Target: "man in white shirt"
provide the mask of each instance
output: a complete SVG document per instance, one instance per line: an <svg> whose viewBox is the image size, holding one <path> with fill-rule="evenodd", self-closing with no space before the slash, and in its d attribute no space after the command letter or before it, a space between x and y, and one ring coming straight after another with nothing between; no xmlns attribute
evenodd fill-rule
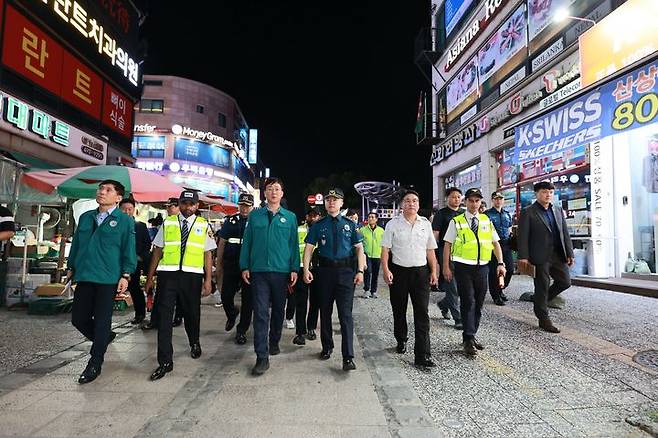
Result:
<svg viewBox="0 0 658 438"><path fill-rule="evenodd" d="M437 268L435 251L437 244L432 232L431 223L425 218L418 215L419 203L419 194L409 189L402 199L403 214L394 218L387 223L382 240L381 264L383 269L384 279L389 286L391 303L394 319L394 333L397 343L396 351L401 354L405 353L408 331L406 316L409 297L411 298L413 309L415 332L414 352L416 366L431 367L436 366L431 359L429 334L430 324L428 309L430 285L437 285ZM388 264L392 252L392 262Z"/></svg>

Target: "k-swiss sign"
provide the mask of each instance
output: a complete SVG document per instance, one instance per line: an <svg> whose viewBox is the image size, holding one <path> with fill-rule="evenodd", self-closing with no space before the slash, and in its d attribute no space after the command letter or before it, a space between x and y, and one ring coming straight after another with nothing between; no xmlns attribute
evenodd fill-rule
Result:
<svg viewBox="0 0 658 438"><path fill-rule="evenodd" d="M447 73L466 50L484 30L507 2L507 0L486 0L483 7L478 13L475 19L467 26L465 31L460 35L448 51L448 57L444 69Z"/></svg>

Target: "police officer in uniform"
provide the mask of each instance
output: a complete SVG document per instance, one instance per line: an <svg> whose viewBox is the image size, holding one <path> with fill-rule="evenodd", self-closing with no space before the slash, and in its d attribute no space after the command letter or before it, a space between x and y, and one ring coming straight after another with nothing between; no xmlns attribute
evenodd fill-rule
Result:
<svg viewBox="0 0 658 438"><path fill-rule="evenodd" d="M514 271L514 266L512 250L510 244L510 234L513 223L511 214L503 208L505 200L503 195L499 192L492 192L492 207L484 212L488 216L496 231L500 239L499 242L502 252L503 260L499 260L494 258L490 261L488 282L490 294L496 305L503 306L507 300L508 300L503 291L509 284ZM496 273L497 262L504 262L506 271L503 288L500 287Z"/></svg>
<svg viewBox="0 0 658 438"><path fill-rule="evenodd" d="M332 314L335 300L341 328L341 348L343 359L343 370L347 371L357 369L354 363L353 336L353 322L352 313L354 293L354 285L362 284L365 264L365 257L362 245L362 235L358 233L354 222L340 215L340 210L343 204L344 195L342 189L336 188L328 191L324 198L327 216L312 226L306 238L306 246L304 252L304 280L308 285L316 279L315 290L320 296L321 334L322 350L320 356L321 361L329 359L333 351ZM310 270L310 264L313 251L317 243L319 252L318 266L314 275ZM358 262L356 274L354 270L352 252L354 248Z"/></svg>
<svg viewBox="0 0 658 438"><path fill-rule="evenodd" d="M250 285L242 280L239 264L240 252L245 227L249 213L253 210L254 200L253 195L243 192L239 197L238 204L239 212L226 219L219 233L219 240L217 249L216 266L217 285L221 288L221 297L227 317L225 331L231 331L235 325L238 314L241 317L237 326L235 339L237 344L242 345L247 342L246 333L251 323L252 313L252 299ZM234 299L239 288L241 292L241 309L235 308Z"/></svg>
<svg viewBox="0 0 658 438"><path fill-rule="evenodd" d="M176 298L180 297L186 331L191 349L190 354L193 359L200 357L202 353L199 341L200 321L200 295L209 296L212 290L212 252L216 246L209 224L203 217L196 215L199 201L197 192L186 190L181 193L179 200L180 213L175 216L168 216L153 241L154 250L145 288L148 292L153 286L153 277L157 268L159 277L164 279L165 287L160 289L158 340L158 367L150 376L151 381L160 379L173 370L172 319Z"/></svg>
<svg viewBox="0 0 658 438"><path fill-rule="evenodd" d="M297 345L305 345L305 337L309 340L315 340L316 336L315 331L319 314L319 306L317 294L311 291L311 286L303 281L298 281L295 286L296 306L295 314L296 316L296 335L292 342ZM298 227L298 236L301 266L299 275L303 280L303 257L306 244L305 240L311 226L321 218L316 209L310 209L306 214L305 223ZM311 271L317 266L317 257L312 257L311 266ZM316 250L312 254L317 255Z"/></svg>

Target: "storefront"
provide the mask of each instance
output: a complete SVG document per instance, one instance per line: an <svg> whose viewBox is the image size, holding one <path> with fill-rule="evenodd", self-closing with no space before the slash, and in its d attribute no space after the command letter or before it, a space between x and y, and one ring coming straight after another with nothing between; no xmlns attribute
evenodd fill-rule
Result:
<svg viewBox="0 0 658 438"><path fill-rule="evenodd" d="M448 175L444 176L444 185L446 190L452 187L456 187L464 193L471 188L481 188L481 178L482 174L481 169L481 164L478 162L460 169Z"/></svg>

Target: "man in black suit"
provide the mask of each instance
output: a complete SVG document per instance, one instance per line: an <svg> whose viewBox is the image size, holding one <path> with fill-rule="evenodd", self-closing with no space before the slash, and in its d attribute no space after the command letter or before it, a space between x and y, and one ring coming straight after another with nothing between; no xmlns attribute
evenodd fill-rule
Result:
<svg viewBox="0 0 658 438"><path fill-rule="evenodd" d="M553 325L549 317L547 303L565 290L571 286L569 267L574 263L574 255L571 240L568 233L566 220L562 208L552 204L555 186L549 182L543 181L535 184L534 189L537 201L522 210L519 225L518 247L519 267L523 268L532 263L536 268L534 282L535 289L534 298L534 311L539 321L539 327L546 331L553 333L559 333L559 329ZM552 276L553 284L549 284Z"/></svg>
<svg viewBox="0 0 658 438"><path fill-rule="evenodd" d="M134 273L131 274L128 287L132 299L135 312L135 318L131 320L131 324L140 324L144 320L146 312L146 305L144 293L140 284L140 278L143 272L150 264L151 240L146 224L135 220L135 234L137 261L137 267ZM119 208L130 217L134 218L135 212L135 201L129 197L120 201Z"/></svg>

